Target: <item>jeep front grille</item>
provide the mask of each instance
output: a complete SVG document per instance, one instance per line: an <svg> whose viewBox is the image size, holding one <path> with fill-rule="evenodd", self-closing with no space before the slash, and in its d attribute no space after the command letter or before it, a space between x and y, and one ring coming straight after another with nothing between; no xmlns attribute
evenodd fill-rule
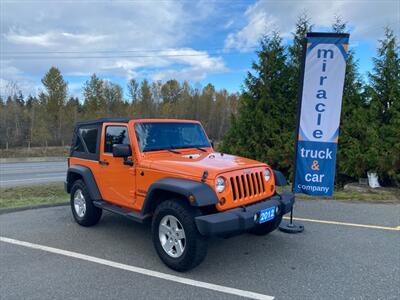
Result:
<svg viewBox="0 0 400 300"><path fill-rule="evenodd" d="M258 196L264 193L266 188L262 172L251 172L253 173L239 175L230 177L230 182L232 189L233 199L234 201L243 199L244 198L250 198Z"/></svg>

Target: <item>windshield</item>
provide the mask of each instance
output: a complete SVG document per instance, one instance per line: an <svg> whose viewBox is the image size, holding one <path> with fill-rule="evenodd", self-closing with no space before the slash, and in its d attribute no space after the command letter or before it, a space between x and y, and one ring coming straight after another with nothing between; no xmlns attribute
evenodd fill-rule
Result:
<svg viewBox="0 0 400 300"><path fill-rule="evenodd" d="M177 122L175 123L167 122L163 123L161 122L149 123L139 123L135 124L135 130L139 146L141 151L144 152L160 150L164 150L186 148L210 147L210 143L201 126L196 123L181 123Z"/></svg>

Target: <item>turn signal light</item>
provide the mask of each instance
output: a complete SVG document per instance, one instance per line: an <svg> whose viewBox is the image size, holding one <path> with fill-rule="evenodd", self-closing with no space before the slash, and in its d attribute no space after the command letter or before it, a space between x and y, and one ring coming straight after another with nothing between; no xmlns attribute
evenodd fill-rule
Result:
<svg viewBox="0 0 400 300"><path fill-rule="evenodd" d="M195 201L195 197L193 195L189 195L188 198L189 202L193 204Z"/></svg>

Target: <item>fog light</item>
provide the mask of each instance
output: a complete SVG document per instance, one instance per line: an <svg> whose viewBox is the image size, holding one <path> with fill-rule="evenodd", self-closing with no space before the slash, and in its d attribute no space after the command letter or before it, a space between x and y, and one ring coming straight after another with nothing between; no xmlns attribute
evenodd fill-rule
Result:
<svg viewBox="0 0 400 300"><path fill-rule="evenodd" d="M193 195L189 195L188 199L191 204L192 202L192 205L195 201L195 197Z"/></svg>
<svg viewBox="0 0 400 300"><path fill-rule="evenodd" d="M226 202L226 200L223 196L219 201L219 203L221 206L225 204Z"/></svg>
<svg viewBox="0 0 400 300"><path fill-rule="evenodd" d="M278 205L275 210L276 214L278 215L280 211L280 209Z"/></svg>

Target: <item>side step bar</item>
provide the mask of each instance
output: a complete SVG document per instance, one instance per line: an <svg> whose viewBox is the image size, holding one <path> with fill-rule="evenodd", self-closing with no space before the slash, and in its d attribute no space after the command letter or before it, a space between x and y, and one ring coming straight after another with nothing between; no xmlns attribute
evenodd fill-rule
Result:
<svg viewBox="0 0 400 300"><path fill-rule="evenodd" d="M106 210L119 215L123 216L132 220L140 223L144 223L150 216L151 215L143 215L134 211L115 205L109 203L102 200L94 200L93 203L96 207Z"/></svg>

